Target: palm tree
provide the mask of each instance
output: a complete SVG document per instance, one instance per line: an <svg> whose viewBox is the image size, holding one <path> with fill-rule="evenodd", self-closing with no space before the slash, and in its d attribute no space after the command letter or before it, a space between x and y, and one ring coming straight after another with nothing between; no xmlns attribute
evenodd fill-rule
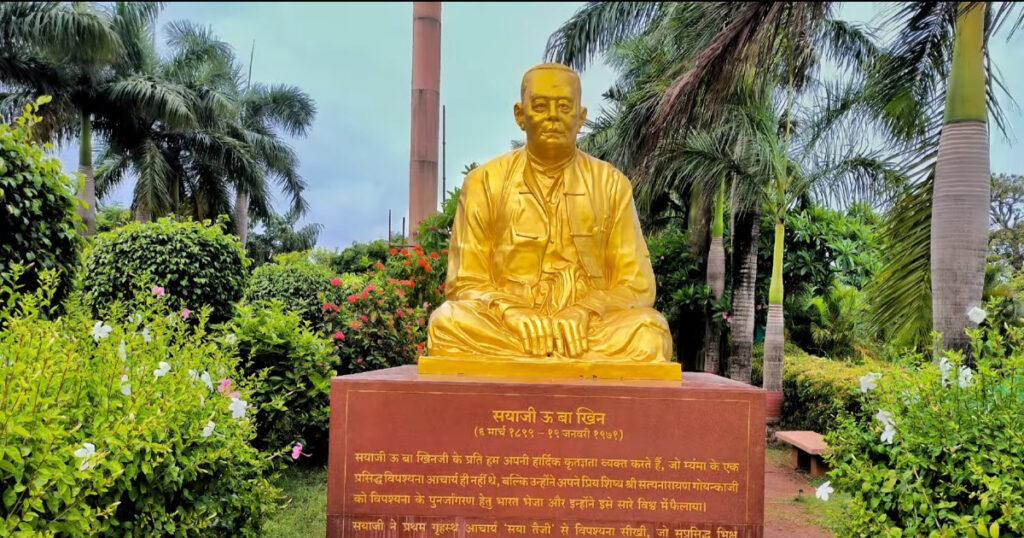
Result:
<svg viewBox="0 0 1024 538"><path fill-rule="evenodd" d="M895 203L886 223L887 249L892 255L870 288L875 326L891 339L906 344L926 342L929 328L942 334L944 347L966 351L967 311L981 303L987 240L988 181L988 143L986 126L989 115L1002 130L1005 122L996 95L999 81L986 55L986 42L1020 6L1005 2L998 9L982 2L903 2L893 10L888 24L900 29L890 47L864 81L837 98L834 115L849 112L869 120L888 143L905 150L905 169L916 178L915 184ZM1024 24L1022 12L1010 32Z"/></svg>
<svg viewBox="0 0 1024 538"><path fill-rule="evenodd" d="M78 194L83 203L81 210L87 236L96 233L96 188L92 157L94 137L120 136L136 115L146 115L175 128L191 126L195 122L180 88L153 76L149 70L155 57L150 46L152 25L159 11L159 4L151 2L118 2L109 7L83 3L53 3L16 2L0 4L0 83L3 87L3 104L8 109L41 95L53 96L41 138L62 141L77 135L80 143L79 168L86 182Z"/></svg>
<svg viewBox="0 0 1024 538"><path fill-rule="evenodd" d="M173 54L156 69L159 76L187 90L189 107L199 121L195 129L171 129L153 118L142 117L129 136L111 139L101 154L98 178L101 196L132 174L136 179L133 205L140 220L169 213L185 213L201 219L236 212L240 237L246 236L250 211L260 220L271 216L268 179L276 178L286 194L291 197L291 213L300 217L307 207L302 194L305 184L297 173L298 159L290 148L275 131L284 130L292 134L303 134L312 121L316 108L307 95L294 87L253 85L243 92L241 74L229 45L215 37L209 29L197 27L187 22L176 22L168 25L166 32ZM240 207L237 203L238 193L244 193L247 202Z"/></svg>
<svg viewBox="0 0 1024 538"><path fill-rule="evenodd" d="M296 214L288 215L271 214L269 218L263 221L264 229L262 233L254 234L247 248L250 258L257 264L269 262L276 254L309 250L315 247L319 235L324 227L318 223L312 223L296 229L299 218Z"/></svg>

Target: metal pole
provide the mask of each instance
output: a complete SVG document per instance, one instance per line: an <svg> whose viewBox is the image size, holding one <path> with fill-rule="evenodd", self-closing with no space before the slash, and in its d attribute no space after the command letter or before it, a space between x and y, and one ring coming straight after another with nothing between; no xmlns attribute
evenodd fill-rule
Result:
<svg viewBox="0 0 1024 538"><path fill-rule="evenodd" d="M387 241L390 243L392 240L392 211L390 208L388 211L388 230Z"/></svg>
<svg viewBox="0 0 1024 538"><path fill-rule="evenodd" d="M402 217L402 226L401 231L402 229L402 235L403 239L407 239L406 234L406 217Z"/></svg>
<svg viewBox="0 0 1024 538"><path fill-rule="evenodd" d="M446 106L442 106L442 163L441 167L442 177L442 184L441 195L442 201L441 208L442 212L446 199Z"/></svg>

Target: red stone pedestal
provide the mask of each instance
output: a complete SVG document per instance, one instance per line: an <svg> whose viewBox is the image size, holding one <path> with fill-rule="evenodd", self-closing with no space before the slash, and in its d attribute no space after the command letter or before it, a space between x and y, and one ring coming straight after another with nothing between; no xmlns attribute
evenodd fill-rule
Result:
<svg viewBox="0 0 1024 538"><path fill-rule="evenodd" d="M761 537L763 533L765 418L764 391L709 374L685 373L683 383L586 381L538 382L418 375L414 365L335 378L332 385L328 498L328 537L543 536L684 537L688 538Z"/></svg>

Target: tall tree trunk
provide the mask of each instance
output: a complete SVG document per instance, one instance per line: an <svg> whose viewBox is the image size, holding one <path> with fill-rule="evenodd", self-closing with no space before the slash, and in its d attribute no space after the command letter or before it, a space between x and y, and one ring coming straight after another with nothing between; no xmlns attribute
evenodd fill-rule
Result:
<svg viewBox="0 0 1024 538"><path fill-rule="evenodd" d="M235 212L236 228L238 236L240 239L243 247L246 246L249 227L249 198L247 193L238 190L236 197Z"/></svg>
<svg viewBox="0 0 1024 538"><path fill-rule="evenodd" d="M707 272L706 279L716 303L720 301L724 293L725 279L725 259L723 242L724 228L724 205L725 185L723 182L715 199L710 244L708 249ZM714 311L706 320L705 341L705 349L703 365L703 371L718 375L720 367L720 343L721 333L720 326L714 319L719 313Z"/></svg>
<svg viewBox="0 0 1024 538"><path fill-rule="evenodd" d="M768 391L781 392L783 388L784 334L784 319L783 306L784 292L782 275L785 227L781 219L777 218L775 226L774 248L773 252L771 278L769 293L769 305L764 346L763 379L763 388Z"/></svg>
<svg viewBox="0 0 1024 538"><path fill-rule="evenodd" d="M698 257L706 252L708 248L708 234L709 222L712 216L701 188L698 186L694 186L690 193L690 201L687 216L687 232L689 248L694 257Z"/></svg>
<svg viewBox="0 0 1024 538"><path fill-rule="evenodd" d="M141 201L137 201L135 207L134 216L136 221L142 223L151 222L151 214L144 203Z"/></svg>
<svg viewBox="0 0 1024 538"><path fill-rule="evenodd" d="M986 80L984 65L984 35L985 3L962 2L956 24L953 60L949 78L944 125L940 139L935 176L931 226L931 273L933 329L942 335L944 348L969 351L969 342L965 332L970 323L967 314L971 308L981 306L988 232L988 212L990 200L989 144L987 131Z"/></svg>
<svg viewBox="0 0 1024 538"><path fill-rule="evenodd" d="M760 224L760 208L754 208L738 215L735 220L735 227L733 231L733 311L731 327L732 342L729 360L729 377L747 383L751 382L751 367L755 320L754 315L755 289L757 269L757 240Z"/></svg>
<svg viewBox="0 0 1024 538"><path fill-rule="evenodd" d="M85 237L92 237L96 232L96 206L95 183L95 174L92 157L92 133L91 114L84 112L80 116L81 123L80 138L79 172L83 174L85 179L84 190L78 195L82 203L77 210L86 228Z"/></svg>

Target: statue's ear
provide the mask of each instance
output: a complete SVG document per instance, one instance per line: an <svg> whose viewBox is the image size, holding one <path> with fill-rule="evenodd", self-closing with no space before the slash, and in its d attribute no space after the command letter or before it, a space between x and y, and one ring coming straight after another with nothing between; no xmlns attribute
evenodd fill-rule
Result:
<svg viewBox="0 0 1024 538"><path fill-rule="evenodd" d="M517 102L514 106L514 114L515 120L517 124L521 130L525 131L525 125L524 114L522 104Z"/></svg>
<svg viewBox="0 0 1024 538"><path fill-rule="evenodd" d="M578 118L580 129L586 123L587 117L587 112L588 112L587 108L581 105L580 109L579 120Z"/></svg>

